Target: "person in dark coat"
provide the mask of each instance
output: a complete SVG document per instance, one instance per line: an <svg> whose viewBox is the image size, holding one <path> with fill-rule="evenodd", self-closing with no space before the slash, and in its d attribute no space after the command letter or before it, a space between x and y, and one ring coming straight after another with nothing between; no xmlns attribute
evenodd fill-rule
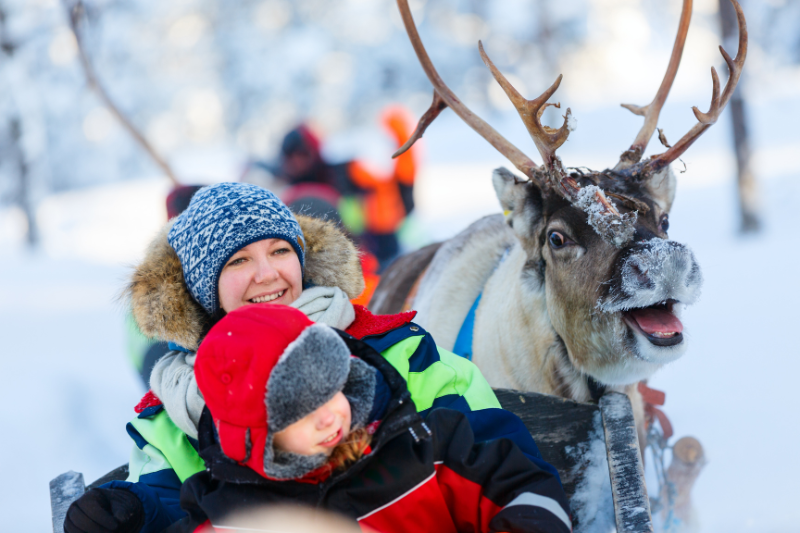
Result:
<svg viewBox="0 0 800 533"><path fill-rule="evenodd" d="M566 496L552 468L542 461L528 459L511 440L502 439L476 444L467 417L450 409L434 410L424 421L418 414L402 377L381 355L360 340L320 323L312 323L300 310L278 305L255 305L236 310L214 325L199 349L195 366L196 381L207 403L199 425L199 449L207 468L186 480L181 491L181 507L189 514L170 531L211 532L244 527L235 516L270 504L285 503L303 504L334 511L357 521L364 530L388 533L414 531L461 532L570 532L571 524Z"/></svg>
<svg viewBox="0 0 800 533"><path fill-rule="evenodd" d="M287 133L281 144L278 165L254 164L267 170L287 186L280 198L297 214L319 213L327 218L340 219L362 249L376 256L382 270L400 254L399 230L414 208L413 189L418 166L416 149L412 148L396 158L390 172L381 171L358 159L336 163L326 161L322 156L320 140L307 125L301 124ZM414 121L406 110L398 106L390 106L384 110L380 119L381 126L391 137L398 148L411 136Z"/></svg>

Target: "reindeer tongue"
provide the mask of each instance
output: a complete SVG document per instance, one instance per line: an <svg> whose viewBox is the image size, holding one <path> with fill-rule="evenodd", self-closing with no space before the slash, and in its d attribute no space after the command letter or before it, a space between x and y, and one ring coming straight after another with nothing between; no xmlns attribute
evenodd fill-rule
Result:
<svg viewBox="0 0 800 533"><path fill-rule="evenodd" d="M644 332L651 335L655 333L665 334L674 333L681 333L683 328L681 321L669 310L662 308L646 308L642 309L637 309L630 311L630 314Z"/></svg>

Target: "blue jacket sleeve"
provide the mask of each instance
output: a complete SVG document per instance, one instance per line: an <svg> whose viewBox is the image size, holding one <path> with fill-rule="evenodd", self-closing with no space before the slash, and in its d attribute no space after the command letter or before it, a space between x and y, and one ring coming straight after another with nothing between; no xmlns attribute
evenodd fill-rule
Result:
<svg viewBox="0 0 800 533"><path fill-rule="evenodd" d="M478 411L470 411L464 413L471 426L476 443L488 442L500 438L506 438L514 442L524 455L541 469L550 473L560 482L560 477L556 469L544 460L532 436L519 417L512 412L501 409L485 409Z"/></svg>
<svg viewBox="0 0 800 533"><path fill-rule="evenodd" d="M175 478L176 485L166 480L149 484L141 482L134 483L125 481L114 481L104 484L100 488L111 488L128 490L138 497L143 505L145 516L145 524L139 533L158 533L187 514L180 509L179 501L180 493L180 483L176 475Z"/></svg>

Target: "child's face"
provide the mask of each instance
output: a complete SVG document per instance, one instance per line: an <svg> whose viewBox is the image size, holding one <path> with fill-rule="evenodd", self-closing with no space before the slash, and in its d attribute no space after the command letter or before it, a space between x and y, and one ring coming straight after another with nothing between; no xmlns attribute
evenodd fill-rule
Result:
<svg viewBox="0 0 800 533"><path fill-rule="evenodd" d="M275 434L273 443L276 449L295 453L301 455L331 454L334 448L345 440L349 434L351 421L351 411L349 402L342 392L339 392L325 404L310 414L281 431Z"/></svg>

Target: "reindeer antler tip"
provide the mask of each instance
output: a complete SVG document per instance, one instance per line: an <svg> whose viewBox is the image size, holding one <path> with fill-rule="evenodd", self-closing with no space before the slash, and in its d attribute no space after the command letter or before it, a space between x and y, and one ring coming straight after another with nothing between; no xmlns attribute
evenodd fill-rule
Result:
<svg viewBox="0 0 800 533"><path fill-rule="evenodd" d="M649 106L640 106L632 104L628 104L622 103L620 107L627 109L636 115L641 116L645 116L646 111Z"/></svg>

